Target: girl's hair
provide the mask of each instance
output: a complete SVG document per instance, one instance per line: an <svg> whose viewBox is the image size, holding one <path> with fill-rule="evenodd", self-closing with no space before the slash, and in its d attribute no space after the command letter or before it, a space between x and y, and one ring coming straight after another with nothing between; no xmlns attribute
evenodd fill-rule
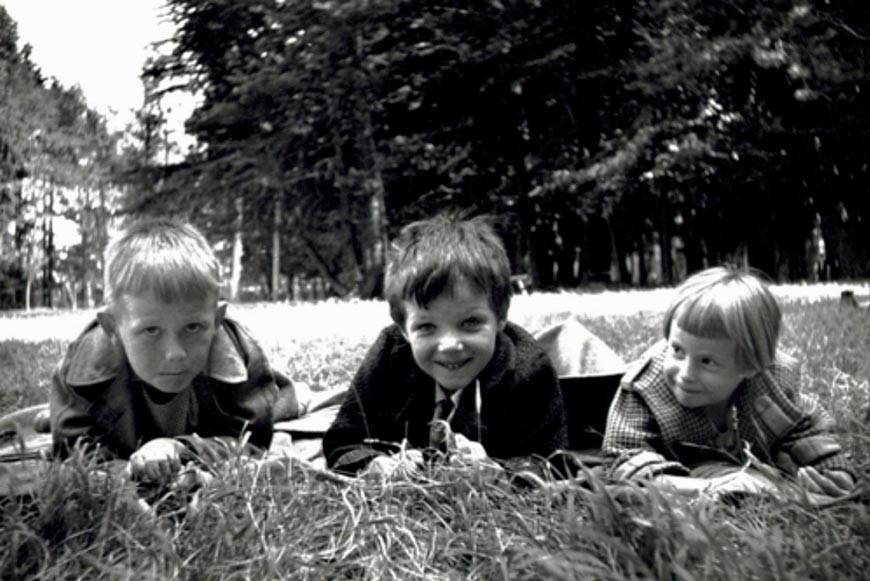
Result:
<svg viewBox="0 0 870 581"><path fill-rule="evenodd" d="M390 307L391 318L400 326L404 326L406 315L402 301L412 301L424 307L445 293L452 293L458 282L465 281L476 286L486 294L491 307L501 321L506 320L511 297L510 264L505 250L488 217L482 216L466 219L456 214L440 214L432 218L414 222L404 227L393 244L385 276L385 295Z"/></svg>
<svg viewBox="0 0 870 581"><path fill-rule="evenodd" d="M672 324L676 324L687 333L705 338L728 338L737 342L737 361L743 368L759 371L771 365L774 360L781 324L782 315L777 301L756 271L740 270L730 266L708 268L691 276L678 287L675 297L665 314L663 325L664 336L668 337Z"/></svg>
<svg viewBox="0 0 870 581"><path fill-rule="evenodd" d="M105 279L105 302L111 306L124 294L137 295L152 291L159 300L167 303L212 298L218 299L220 284L220 266L205 237L193 225L166 218L147 218L135 222L123 231L110 245L107 251L107 263Z"/></svg>

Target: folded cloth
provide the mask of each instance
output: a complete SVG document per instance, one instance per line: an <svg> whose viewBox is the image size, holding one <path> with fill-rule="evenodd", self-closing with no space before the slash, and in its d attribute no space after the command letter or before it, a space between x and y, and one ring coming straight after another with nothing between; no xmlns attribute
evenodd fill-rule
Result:
<svg viewBox="0 0 870 581"><path fill-rule="evenodd" d="M559 377L581 377L622 375L626 369L626 364L618 354L600 338L592 333L576 316L572 316L535 334L535 338L548 355Z"/></svg>
<svg viewBox="0 0 870 581"><path fill-rule="evenodd" d="M550 358L559 378L567 420L569 449L575 451L583 451L588 454L597 454L602 442L609 408L626 368L625 362L612 348L586 328L577 316L571 316L535 334L535 338Z"/></svg>

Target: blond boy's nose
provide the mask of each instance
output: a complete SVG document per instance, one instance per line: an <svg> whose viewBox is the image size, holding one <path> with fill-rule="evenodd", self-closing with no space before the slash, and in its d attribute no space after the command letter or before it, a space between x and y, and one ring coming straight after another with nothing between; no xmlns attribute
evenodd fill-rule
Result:
<svg viewBox="0 0 870 581"><path fill-rule="evenodd" d="M173 338L167 340L165 351L165 356L168 361L176 361L183 360L186 356L186 352L181 342Z"/></svg>

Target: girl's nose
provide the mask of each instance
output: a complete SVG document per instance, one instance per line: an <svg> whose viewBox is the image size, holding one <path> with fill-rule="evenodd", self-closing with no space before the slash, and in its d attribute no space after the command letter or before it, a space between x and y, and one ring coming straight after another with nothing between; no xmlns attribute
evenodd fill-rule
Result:
<svg viewBox="0 0 870 581"><path fill-rule="evenodd" d="M696 365L688 358L681 363L679 370L679 375L682 379L690 381L694 380L696 373Z"/></svg>

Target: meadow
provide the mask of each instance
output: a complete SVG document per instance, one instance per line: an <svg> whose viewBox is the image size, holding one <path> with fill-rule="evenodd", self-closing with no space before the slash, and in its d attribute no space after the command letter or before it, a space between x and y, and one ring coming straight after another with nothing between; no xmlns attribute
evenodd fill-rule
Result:
<svg viewBox="0 0 870 581"><path fill-rule="evenodd" d="M250 470L241 460L216 466L217 480L199 492L195 506L182 493L149 496L154 511L144 512L131 498L131 487L118 472L97 467L82 458L47 464L35 496L0 499L0 579L506 579L867 579L870 568L870 417L870 309L840 306L838 286L775 286L786 316L781 348L803 361L802 388L816 396L836 417L838 434L860 473L860 490L850 497L820 506L774 497L751 497L722 502L685 498L638 487L611 488L599 484L537 487L516 479L456 467L434 467L419 476L387 482L337 479L295 463L278 472ZM260 339L276 365L285 364L290 375L328 389L346 385L370 342L389 318L383 302L232 305L229 311ZM671 291L663 290L578 293L539 293L515 297L510 318L534 331L573 312L627 361L636 357L660 336L660 317ZM46 400L51 373L65 346L93 315L92 311L0 314L0 414ZM866 285L855 292L866 296Z"/></svg>

